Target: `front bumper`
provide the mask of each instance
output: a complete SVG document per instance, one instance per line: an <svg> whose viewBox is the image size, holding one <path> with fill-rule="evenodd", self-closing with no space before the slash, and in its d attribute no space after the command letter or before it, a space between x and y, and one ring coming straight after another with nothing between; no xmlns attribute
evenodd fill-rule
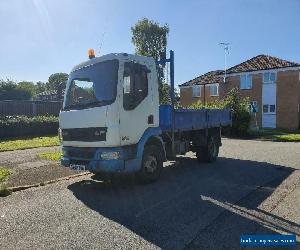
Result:
<svg viewBox="0 0 300 250"><path fill-rule="evenodd" d="M94 173L102 173L100 172L109 173L126 173L135 172L139 170L141 166L142 159L136 157L136 152L129 147L124 148L120 147L106 148L83 148L67 147L63 147L63 156L61 159L61 164L66 167L70 167L71 164L78 164L85 165L87 170ZM101 159L101 152L120 152L120 158L118 159L105 160Z"/></svg>

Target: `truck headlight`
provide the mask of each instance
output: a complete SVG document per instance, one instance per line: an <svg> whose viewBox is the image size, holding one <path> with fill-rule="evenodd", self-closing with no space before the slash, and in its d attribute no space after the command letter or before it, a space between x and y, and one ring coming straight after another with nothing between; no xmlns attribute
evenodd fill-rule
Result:
<svg viewBox="0 0 300 250"><path fill-rule="evenodd" d="M101 155L101 159L104 160L115 160L120 158L120 152L102 152Z"/></svg>

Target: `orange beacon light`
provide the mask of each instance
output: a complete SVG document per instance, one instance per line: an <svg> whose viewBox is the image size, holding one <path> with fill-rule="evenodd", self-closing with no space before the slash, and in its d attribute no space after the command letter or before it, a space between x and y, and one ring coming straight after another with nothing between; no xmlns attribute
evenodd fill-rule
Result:
<svg viewBox="0 0 300 250"><path fill-rule="evenodd" d="M94 49L89 49L88 52L89 59L95 58L95 53Z"/></svg>

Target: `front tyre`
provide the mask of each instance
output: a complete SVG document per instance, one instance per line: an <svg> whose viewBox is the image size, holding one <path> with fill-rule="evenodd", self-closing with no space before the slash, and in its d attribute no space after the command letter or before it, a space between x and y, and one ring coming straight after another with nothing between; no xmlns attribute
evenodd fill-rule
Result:
<svg viewBox="0 0 300 250"><path fill-rule="evenodd" d="M160 176L161 172L163 168L163 162L161 153L158 147L154 145L150 145L146 146L143 153L141 170L137 173L138 178L141 183L150 183L156 181Z"/></svg>

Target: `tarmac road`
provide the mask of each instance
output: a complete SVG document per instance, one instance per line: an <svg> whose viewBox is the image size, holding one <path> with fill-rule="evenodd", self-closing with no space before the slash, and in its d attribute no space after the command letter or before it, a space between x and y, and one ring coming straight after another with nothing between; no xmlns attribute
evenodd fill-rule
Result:
<svg viewBox="0 0 300 250"><path fill-rule="evenodd" d="M144 186L136 184L128 177L114 184L100 182L87 177L82 177L45 186L21 191L0 199L0 249L179 249L239 249L239 234L270 233L280 232L300 234L299 202L300 186L300 143L287 143L235 140L224 139L218 162L211 164L198 164L194 158L178 157L178 164L167 163L161 178L158 182Z"/></svg>

